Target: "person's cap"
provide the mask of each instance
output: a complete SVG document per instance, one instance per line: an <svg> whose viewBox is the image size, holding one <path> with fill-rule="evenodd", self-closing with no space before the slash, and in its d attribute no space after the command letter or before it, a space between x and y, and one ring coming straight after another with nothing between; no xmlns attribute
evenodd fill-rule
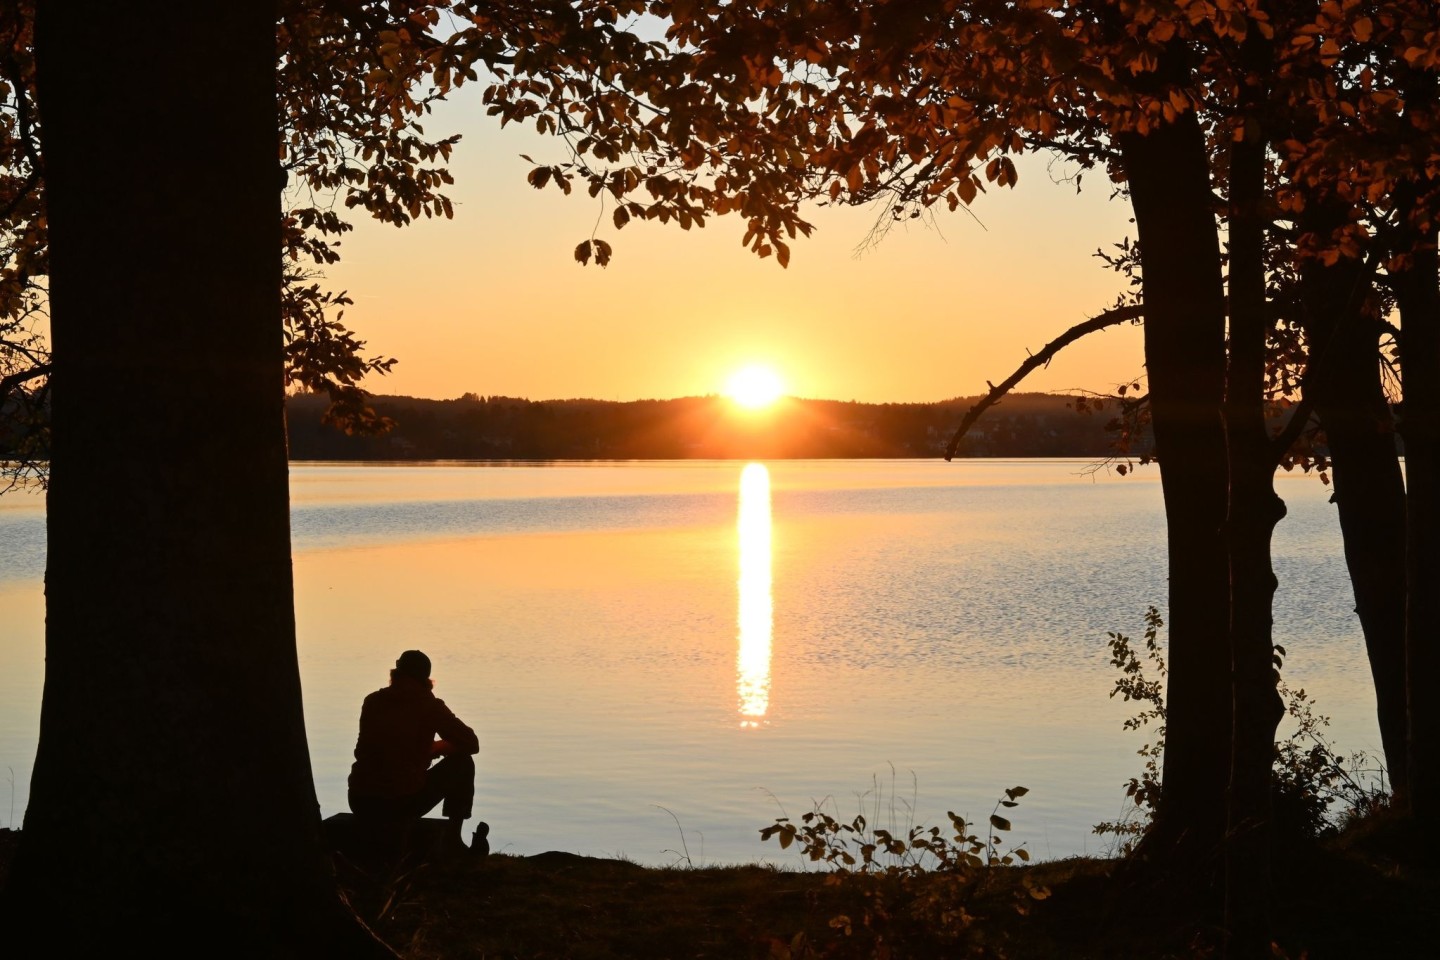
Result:
<svg viewBox="0 0 1440 960"><path fill-rule="evenodd" d="M419 650L407 650L400 655L395 664L395 669L397 673L421 680L429 679L432 665L429 657Z"/></svg>

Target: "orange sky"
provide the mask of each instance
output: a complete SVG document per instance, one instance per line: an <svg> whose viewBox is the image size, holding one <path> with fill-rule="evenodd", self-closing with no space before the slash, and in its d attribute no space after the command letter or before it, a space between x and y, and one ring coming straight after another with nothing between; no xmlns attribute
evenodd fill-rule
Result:
<svg viewBox="0 0 1440 960"><path fill-rule="evenodd" d="M1100 171L1087 173L1084 193L1052 182L1043 157L1021 164L1019 186L980 197L972 209L979 219L945 212L929 229L917 221L895 228L878 246L856 255L876 216L871 210L814 210L815 235L796 240L788 270L741 247L744 224L737 217L711 219L702 231L636 221L618 233L609 226L611 209L577 191L569 197L528 187L523 153L553 162L562 159L556 145L512 127L502 131L478 109L478 89L468 87L426 127L433 135L453 130L465 134L452 164L456 213L452 221L424 221L403 230L364 221L343 243L344 261L327 271L331 284L355 297L345 319L374 350L400 359L391 376L366 382L373 392L447 399L468 392L548 399L579 397L626 400L719 393L734 370L751 362L774 366L792 396L874 402L924 402L981 392L1054 336L1112 303L1123 282L1090 254L1132 233L1127 202L1110 200L1110 186ZM1026 389L1106 389L1141 372L1140 331L1130 326L1091 336L1026 381ZM571 252L598 221L616 256L607 269L576 265Z"/></svg>

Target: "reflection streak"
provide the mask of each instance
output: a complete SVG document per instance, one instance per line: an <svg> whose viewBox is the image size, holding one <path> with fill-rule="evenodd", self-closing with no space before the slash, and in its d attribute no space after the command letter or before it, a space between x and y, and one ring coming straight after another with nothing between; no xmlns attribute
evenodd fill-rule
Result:
<svg viewBox="0 0 1440 960"><path fill-rule="evenodd" d="M769 708L773 600L772 596L770 479L768 469L761 463L750 463L743 470L740 480L737 532L739 553L737 690L742 727L757 727L762 724Z"/></svg>

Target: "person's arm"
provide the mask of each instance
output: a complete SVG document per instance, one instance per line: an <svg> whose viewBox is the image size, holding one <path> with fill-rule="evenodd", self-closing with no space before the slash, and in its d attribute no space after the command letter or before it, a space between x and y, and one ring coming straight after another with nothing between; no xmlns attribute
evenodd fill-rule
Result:
<svg viewBox="0 0 1440 960"><path fill-rule="evenodd" d="M445 706L444 702L436 699L436 731L439 737L432 746L432 756L455 754L472 755L477 754L479 750L478 738L474 731Z"/></svg>

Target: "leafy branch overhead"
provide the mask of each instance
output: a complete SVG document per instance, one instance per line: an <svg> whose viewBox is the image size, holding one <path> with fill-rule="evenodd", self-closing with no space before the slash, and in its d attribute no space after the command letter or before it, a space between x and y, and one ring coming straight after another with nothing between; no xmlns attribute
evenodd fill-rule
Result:
<svg viewBox="0 0 1440 960"><path fill-rule="evenodd" d="M640 219L701 226L709 215L736 214L746 220L743 242L758 254L789 262L789 241L812 230L803 213L805 203L883 204L894 219L971 204L985 189L1016 184L1015 156L1034 149L1056 153L1074 164L1076 182L1097 165L1123 190L1129 181L1118 138L1149 133L1186 115L1198 118L1217 158L1249 128L1233 98L1248 82L1235 50L1252 31L1274 49L1275 88L1266 122L1279 129L1272 206L1278 237L1289 235L1288 256L1331 264L1358 256L1372 239L1397 238L1404 221L1436 206L1434 192L1412 198L1395 187L1428 175L1431 140L1400 131L1432 129L1433 101L1408 95L1439 63L1433 5L1419 1L1373 4L1336 0L1278 4L1233 0L1139 0L1121 5L1100 0L979 0L875 4L632 2L572 4L576 28L603 23L610 48L597 54L569 35L566 57L541 49L496 67L483 93L487 112L505 123L525 123L569 142L568 162L535 166L531 186L571 191L576 183L614 203L615 229ZM1349 207L1341 222L1323 232L1310 229L1298 216L1328 195ZM1395 246L1383 257L1384 274L1405 268L1407 253ZM1225 164L1217 161L1217 188L1224 189ZM1181 71L1165 65L1177 55L1189 66Z"/></svg>
<svg viewBox="0 0 1440 960"><path fill-rule="evenodd" d="M435 103L494 69L518 70L534 76L589 71L626 48L609 4L518 0L282 0L276 29L279 153L286 193L279 254L285 258L285 352L288 383L331 396L329 419L349 430L373 431L387 426L366 404L361 378L386 373L396 360L365 353L365 342L341 322L348 296L325 289L322 269L338 261L354 214L401 226L420 218L454 216L449 164L458 136L430 136L425 128ZM34 106L33 0L0 5L0 391L0 447L6 457L32 464L44 456L50 366L44 323L47 269L43 127ZM605 248L595 248L596 262L608 260Z"/></svg>

